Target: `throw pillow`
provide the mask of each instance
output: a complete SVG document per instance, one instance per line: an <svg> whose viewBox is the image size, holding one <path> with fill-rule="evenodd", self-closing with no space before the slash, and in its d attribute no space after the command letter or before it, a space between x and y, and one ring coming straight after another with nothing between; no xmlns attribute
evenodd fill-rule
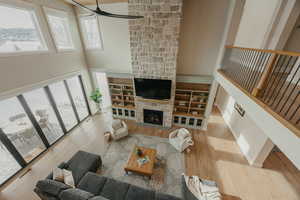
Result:
<svg viewBox="0 0 300 200"><path fill-rule="evenodd" d="M70 186L74 188L75 188L74 178L73 177L72 172L67 170L63 169L64 178L64 182L65 184Z"/></svg>
<svg viewBox="0 0 300 200"><path fill-rule="evenodd" d="M63 170L59 168L55 168L54 170L53 168L53 180L58 181L63 183L64 181L64 175Z"/></svg>

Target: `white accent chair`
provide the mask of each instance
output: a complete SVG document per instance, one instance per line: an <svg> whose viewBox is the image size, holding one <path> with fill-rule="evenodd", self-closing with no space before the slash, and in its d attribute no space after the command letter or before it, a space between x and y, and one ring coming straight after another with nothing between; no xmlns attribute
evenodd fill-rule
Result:
<svg viewBox="0 0 300 200"><path fill-rule="evenodd" d="M112 131L111 135L113 139L114 140L118 140L122 138L127 136L128 134L128 128L125 122L118 119L114 119L112 125Z"/></svg>
<svg viewBox="0 0 300 200"><path fill-rule="evenodd" d="M170 133L169 137L169 141L172 146L180 152L182 152L189 147L194 145L194 143L191 136L190 132L186 129L184 128L180 128Z"/></svg>

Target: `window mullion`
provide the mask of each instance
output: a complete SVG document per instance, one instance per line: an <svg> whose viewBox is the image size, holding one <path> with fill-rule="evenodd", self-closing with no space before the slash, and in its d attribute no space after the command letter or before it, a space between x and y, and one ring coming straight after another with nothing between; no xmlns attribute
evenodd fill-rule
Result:
<svg viewBox="0 0 300 200"><path fill-rule="evenodd" d="M13 144L9 139L6 134L5 134L1 128L0 129L0 140L7 149L12 155L14 158L19 164L22 168L26 167L27 163L19 152Z"/></svg>
<svg viewBox="0 0 300 200"><path fill-rule="evenodd" d="M72 107L76 117L78 123L80 123L80 119L75 105L70 89L66 80L62 81L64 82L65 87L67 91L68 96L70 100L71 104Z"/></svg>
<svg viewBox="0 0 300 200"><path fill-rule="evenodd" d="M85 101L88 111L89 115L91 115L91 111L88 101L86 93L83 82L82 77L80 74L79 76L78 76L81 88Z"/></svg>
<svg viewBox="0 0 300 200"><path fill-rule="evenodd" d="M44 87L44 90L51 105L55 113L59 123L65 135L67 132L67 131L61 116L59 112L58 108L56 104L52 94L49 88L49 86L45 86L47 87Z"/></svg>
<svg viewBox="0 0 300 200"><path fill-rule="evenodd" d="M21 95L17 96L18 99L24 109L26 113L33 125L38 134L42 140L44 144L46 147L47 148L51 147L50 146L50 145L40 126L36 119L35 118L24 97L22 96L24 95Z"/></svg>

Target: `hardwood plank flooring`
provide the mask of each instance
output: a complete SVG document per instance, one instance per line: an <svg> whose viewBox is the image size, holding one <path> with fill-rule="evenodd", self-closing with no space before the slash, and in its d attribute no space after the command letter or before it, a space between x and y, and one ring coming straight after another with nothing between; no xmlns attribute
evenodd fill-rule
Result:
<svg viewBox="0 0 300 200"><path fill-rule="evenodd" d="M209 121L208 130L204 131L189 129L193 135L195 144L191 149L191 153L185 153L185 157L186 173L190 175L197 175L203 178L213 180L217 182L225 200L300 200L300 176L299 171L292 164L282 153L276 152L271 153L264 165L264 168L258 168L250 166L240 150L234 138L224 122L218 111L215 110L211 116ZM91 117L74 130L55 146L37 162L33 165L31 170L22 177L17 179L7 187L0 194L0 200L38 200L39 198L33 193L33 189L36 182L44 177L56 166L61 162L67 160L80 149L103 155L108 144L104 141L103 134L107 129L107 125L111 120L111 115L107 113L104 115L98 115ZM178 127L164 129L139 125L132 121L125 121L128 125L130 134L142 134L167 138L170 132Z"/></svg>

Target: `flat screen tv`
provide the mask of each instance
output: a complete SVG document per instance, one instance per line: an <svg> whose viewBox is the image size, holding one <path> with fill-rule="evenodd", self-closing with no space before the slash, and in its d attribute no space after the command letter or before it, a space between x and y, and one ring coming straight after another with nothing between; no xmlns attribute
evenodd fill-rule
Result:
<svg viewBox="0 0 300 200"><path fill-rule="evenodd" d="M165 100L169 100L171 97L171 87L172 83L171 80L148 79L147 79L136 78L134 79L136 95L137 96L147 99Z"/></svg>

